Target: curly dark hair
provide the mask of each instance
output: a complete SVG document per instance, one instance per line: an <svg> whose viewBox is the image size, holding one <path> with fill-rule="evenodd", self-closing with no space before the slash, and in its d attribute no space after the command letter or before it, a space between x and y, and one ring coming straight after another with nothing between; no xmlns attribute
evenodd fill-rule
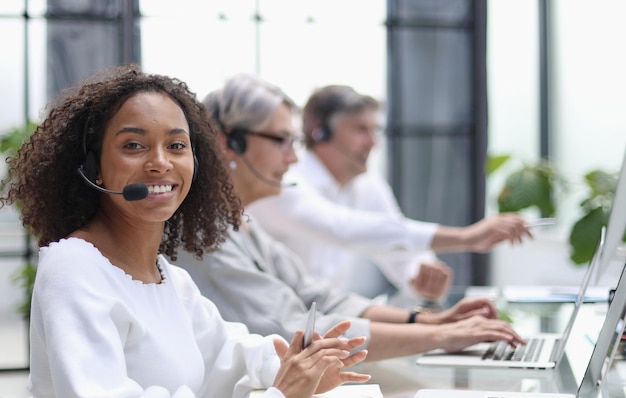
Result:
<svg viewBox="0 0 626 398"><path fill-rule="evenodd" d="M87 223L94 217L100 206L100 193L86 185L77 171L85 159L85 147L99 154L105 128L114 115L129 98L140 92L158 92L166 94L180 106L188 122L193 150L198 162L194 182L187 197L171 218L166 221L160 251L175 261L177 249L181 247L199 258L207 251L215 250L224 240L230 226L238 227L242 213L241 204L235 193L224 164L217 138L217 132L204 107L184 82L171 77L144 73L137 64L107 68L83 83L66 91L50 104L48 116L18 151L17 156L8 158L9 174L5 181L8 188L0 197L0 207L16 203L20 206L22 223L37 238L40 247L63 238Z"/></svg>

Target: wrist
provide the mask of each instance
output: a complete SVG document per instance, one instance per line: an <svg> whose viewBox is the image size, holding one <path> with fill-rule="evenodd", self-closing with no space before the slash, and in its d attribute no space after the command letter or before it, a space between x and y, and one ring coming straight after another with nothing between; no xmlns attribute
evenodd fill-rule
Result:
<svg viewBox="0 0 626 398"><path fill-rule="evenodd" d="M459 246L465 251L472 251L473 248L473 244L472 240L470 227L469 226L467 227L463 227L459 228L458 234L458 238Z"/></svg>
<svg viewBox="0 0 626 398"><path fill-rule="evenodd" d="M431 311L427 308L421 307L415 307L410 310L407 321L407 323L426 323L428 322L424 322L424 315L431 313L429 312Z"/></svg>

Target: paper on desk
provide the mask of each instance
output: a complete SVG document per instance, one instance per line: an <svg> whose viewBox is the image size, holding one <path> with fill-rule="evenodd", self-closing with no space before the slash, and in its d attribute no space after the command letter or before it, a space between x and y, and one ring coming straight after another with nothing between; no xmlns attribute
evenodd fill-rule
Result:
<svg viewBox="0 0 626 398"><path fill-rule="evenodd" d="M503 286L505 287L485 286L469 286L466 290L465 297L487 297L493 299L497 299L501 298L505 301L511 303L564 303L576 301L581 286L539 286L517 285ZM604 302L608 301L609 293L609 286L589 286L586 291L584 301L589 303L598 302Z"/></svg>
<svg viewBox="0 0 626 398"><path fill-rule="evenodd" d="M555 303L574 302L579 294L580 287L574 286L507 286L502 289L502 296L507 302L534 303L542 303L551 302ZM584 302L607 302L609 295L609 287L605 286L589 286L585 293Z"/></svg>
<svg viewBox="0 0 626 398"><path fill-rule="evenodd" d="M317 394L313 396L316 398L384 398L378 384L356 384L354 385L343 385L323 394ZM250 393L249 398L257 398L261 396L264 390L257 390Z"/></svg>

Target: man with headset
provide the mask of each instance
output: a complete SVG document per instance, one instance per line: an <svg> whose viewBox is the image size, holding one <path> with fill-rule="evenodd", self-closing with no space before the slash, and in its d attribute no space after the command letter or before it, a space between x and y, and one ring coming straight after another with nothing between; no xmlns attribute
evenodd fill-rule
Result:
<svg viewBox="0 0 626 398"><path fill-rule="evenodd" d="M376 143L379 103L372 97L360 94L348 86L331 85L319 89L313 93L303 109L302 126L307 149L298 162L290 168L285 180L297 182L297 186L283 189L280 195L259 200L247 209L269 233L299 254L312 274L329 280L345 291L354 291L371 296L386 290L369 283L367 261L374 263L398 292L396 304L408 306L428 302L438 302L446 297L453 275L451 268L436 258L434 252L459 251L487 252L496 244L506 240L516 243L531 235L522 216L515 214L499 214L465 227L451 227L409 219L402 214L389 184L376 174L367 171L368 158Z"/></svg>

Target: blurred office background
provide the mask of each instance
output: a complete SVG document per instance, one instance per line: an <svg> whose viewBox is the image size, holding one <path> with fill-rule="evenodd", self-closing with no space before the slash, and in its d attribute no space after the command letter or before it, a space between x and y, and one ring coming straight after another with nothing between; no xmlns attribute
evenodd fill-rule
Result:
<svg viewBox="0 0 626 398"><path fill-rule="evenodd" d="M4 0L0 2L0 135L29 121L40 122L46 104L56 93L107 65L138 62L146 71L174 76L188 83L200 98L221 85L226 78L238 72L255 73L281 86L301 106L314 88L327 84L346 84L385 103L384 136L372 158L371 168L389 179L407 216L452 225L465 225L497 211L495 200L505 174L485 177L484 163L488 155L511 154L514 162L535 162L544 156L571 182L569 193L559 198L556 227L538 231L535 240L519 247L501 246L490 255L455 254L442 257L455 268L457 288L475 284L556 283L551 275L558 275L560 284L577 283L581 270L568 260L567 233L580 211L579 203L584 194L583 174L594 169L618 171L626 145L626 54L624 50L626 3L621 0L366 0L100 0ZM0 342L4 330L21 321L14 308L22 298L22 291L9 279L36 250L22 229L15 209L0 209ZM18 336L15 344L0 346L0 367L17 368L25 366L26 338ZM547 272L543 266L533 267L535 261L547 259L556 268ZM531 210L526 214L530 218L541 216ZM0 176L6 172L2 162Z"/></svg>

